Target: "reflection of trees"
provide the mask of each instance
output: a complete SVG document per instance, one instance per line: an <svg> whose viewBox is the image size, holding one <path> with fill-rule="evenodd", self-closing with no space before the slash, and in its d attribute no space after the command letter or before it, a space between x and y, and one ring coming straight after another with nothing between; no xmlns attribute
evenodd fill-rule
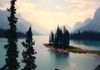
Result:
<svg viewBox="0 0 100 70"><path fill-rule="evenodd" d="M59 66L59 63L61 65L65 65L66 62L69 58L69 53L65 52L67 53L59 52L55 52L54 54L55 60L55 64ZM58 66L57 68L54 69L56 70L60 70ZM62 70L62 69L61 68L61 70Z"/></svg>
<svg viewBox="0 0 100 70"><path fill-rule="evenodd" d="M18 54L17 47L17 43L16 45L17 41L17 34L16 30L17 32L16 28L17 18L15 16L16 12L15 5L16 0L12 0L11 2L11 6L10 9L7 10L10 12L10 16L8 18L10 28L7 30L6 37L8 40L7 42L9 43L6 45L5 46L6 51L7 49L6 59L5 57L6 63L6 65L0 69L3 70L18 70L19 66L19 63L17 61Z"/></svg>
<svg viewBox="0 0 100 70"><path fill-rule="evenodd" d="M57 61L67 60L66 59L68 58L69 54L69 52L64 53L66 52L55 52L55 57Z"/></svg>
<svg viewBox="0 0 100 70"><path fill-rule="evenodd" d="M33 56L35 53L35 49L34 51L33 45L36 43L32 41L32 34L31 27L30 27L26 34L26 41L21 43L24 44L22 45L26 48L25 52L24 50L22 54L23 56L23 61L26 65L25 66L22 70L34 70L36 68L35 61L35 56Z"/></svg>
<svg viewBox="0 0 100 70"><path fill-rule="evenodd" d="M55 70L60 70L56 68L55 68Z"/></svg>

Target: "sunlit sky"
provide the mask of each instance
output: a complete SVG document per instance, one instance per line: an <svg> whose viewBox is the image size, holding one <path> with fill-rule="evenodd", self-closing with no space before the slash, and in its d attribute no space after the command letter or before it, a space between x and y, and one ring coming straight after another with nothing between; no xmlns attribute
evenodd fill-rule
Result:
<svg viewBox="0 0 100 70"><path fill-rule="evenodd" d="M94 13L99 6L100 8L100 0L17 0L16 4L17 12L21 14L21 16L27 20L27 21L31 22L32 25L38 25L48 30L55 29L57 25L61 25L59 26L65 25L69 27L73 28L75 24L79 21L83 22L86 18L93 18ZM9 7L10 3L9 1L11 0L0 0L0 9L5 10Z"/></svg>

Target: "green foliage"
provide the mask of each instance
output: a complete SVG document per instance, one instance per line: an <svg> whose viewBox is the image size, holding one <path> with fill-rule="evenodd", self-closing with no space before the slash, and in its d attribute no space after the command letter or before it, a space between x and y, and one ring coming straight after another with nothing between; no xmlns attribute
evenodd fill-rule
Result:
<svg viewBox="0 0 100 70"><path fill-rule="evenodd" d="M70 35L68 31L65 27L64 25L63 30L64 30L63 33L63 44L65 47L69 47L69 43Z"/></svg>
<svg viewBox="0 0 100 70"><path fill-rule="evenodd" d="M69 42L70 36L68 31L65 27L64 25L63 30L59 28L59 27L58 25L57 30L55 34L51 31L51 35L49 37L49 43L54 45L56 49L57 48L64 48L64 49L69 47Z"/></svg>
<svg viewBox="0 0 100 70"><path fill-rule="evenodd" d="M49 43L52 44L54 43L54 34L51 30L51 34L49 38Z"/></svg>
<svg viewBox="0 0 100 70"><path fill-rule="evenodd" d="M7 49L6 60L6 65L2 68L0 69L3 70L17 70L19 67L19 63L17 61L18 54L17 47L17 43L16 45L17 41L17 34L16 29L17 31L16 27L17 19L15 16L16 12L15 5L16 0L12 0L11 2L11 6L9 10L8 8L8 12L10 12L10 16L8 18L10 28L7 30L6 37L8 41L7 40L8 44L6 45L5 46L6 51Z"/></svg>
<svg viewBox="0 0 100 70"><path fill-rule="evenodd" d="M57 30L55 34L55 40L54 44L58 47L62 47L60 46L63 45L63 35L62 31L59 27L58 25Z"/></svg>
<svg viewBox="0 0 100 70"><path fill-rule="evenodd" d="M34 70L36 67L35 63L35 59L36 59L34 55L36 53L33 47L33 46L35 43L34 41L33 43L32 34L31 27L30 27L26 34L26 38L25 42L22 42L22 45L27 49L25 50L24 50L22 54L23 56L23 60L22 61L26 64L24 68L21 70Z"/></svg>

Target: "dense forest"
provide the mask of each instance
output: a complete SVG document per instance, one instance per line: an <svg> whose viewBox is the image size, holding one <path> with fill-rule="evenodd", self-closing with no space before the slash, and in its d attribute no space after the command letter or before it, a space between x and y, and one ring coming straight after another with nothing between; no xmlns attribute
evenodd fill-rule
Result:
<svg viewBox="0 0 100 70"><path fill-rule="evenodd" d="M20 70L18 69L23 70L35 70L37 67L37 63L36 65L35 61L37 57L37 56L34 55L37 53L34 48L35 42L33 39L33 37L31 25L30 26L28 30L27 29L26 33L20 32L17 31L17 26L16 26L18 19L16 16L16 9L15 5L17 0L11 0L10 3L10 8L6 10L10 13L8 17L9 25L9 29L6 29L0 28L0 37L2 38L6 38L7 40L7 41L3 48L5 48L6 53L5 58L5 64L4 66L0 68L0 70ZM60 28L58 25L56 32L51 31L49 38L49 45L52 46L50 45L54 46L55 51L56 49L60 49L62 50L63 48L65 52L65 49L68 53L70 52L66 50L70 50L71 48L72 47L73 51L74 50L72 46L71 45L70 47L70 39L83 40L100 40L100 32L92 31L86 31L80 32L80 31L76 33L72 33L70 34L68 30L67 30L65 26L62 27L64 28ZM64 56L66 55L61 54L62 58L58 57L59 56L60 56L58 52L58 54L55 53L55 58L54 56L53 62L55 62L55 64L57 64L56 61L57 62L59 63L61 59L65 62L66 61L62 57ZM18 43L19 39L17 39L22 37L26 38L22 40L25 40L19 43L23 45L21 46L19 46ZM22 53L19 49L19 47L24 48L25 49L21 49L22 51ZM18 61L18 56L19 58L21 54L22 58L19 60ZM100 64L96 69L97 70L100 68ZM22 65L23 63L22 67L20 67L22 62ZM55 68L55 70L60 70L56 68ZM76 50L80 52L80 48L79 50ZM60 60L57 61L57 58ZM43 53L44 51L42 47ZM44 54L41 56L45 55L47 54ZM65 54L67 55L68 54L64 53ZM55 66L59 67L57 65ZM49 66L47 63L46 64ZM93 50L92 52L94 52ZM42 61L42 58L41 59ZM50 60L49 61L50 63Z"/></svg>
<svg viewBox="0 0 100 70"><path fill-rule="evenodd" d="M78 31L80 32L70 34L71 39L82 40L100 40L100 32L92 31L84 31L82 32Z"/></svg>
<svg viewBox="0 0 100 70"><path fill-rule="evenodd" d="M70 36L68 31L64 25L63 29L59 28L59 27L58 25L56 33L53 33L51 30L51 33L49 37L49 44L54 45L55 48L68 48L69 46L69 42Z"/></svg>
<svg viewBox="0 0 100 70"><path fill-rule="evenodd" d="M3 38L4 38L7 32L7 29L0 28L0 37ZM17 31L17 37L20 38L25 37L25 33Z"/></svg>

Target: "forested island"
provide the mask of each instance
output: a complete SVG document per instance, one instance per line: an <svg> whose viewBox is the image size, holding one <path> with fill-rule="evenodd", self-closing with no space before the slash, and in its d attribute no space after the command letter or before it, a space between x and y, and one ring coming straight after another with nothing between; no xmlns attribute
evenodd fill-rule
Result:
<svg viewBox="0 0 100 70"><path fill-rule="evenodd" d="M68 52L68 56L69 55L70 52L75 53L84 53L94 54L100 56L100 51L90 50L83 49L73 45L70 45L70 39L83 40L96 40L96 41L100 40L100 34L99 32L91 31L86 31L75 33L70 34L68 30L67 31L66 26L63 26L61 29L58 25L56 32L51 31L49 38L49 43L45 43L44 45L52 51L57 52L57 54L54 53L53 56L54 56L53 60L49 58L52 58L52 54L50 54L50 57L45 53L48 53L49 55L48 51L44 53L40 53L43 52L44 52L45 49L42 49L46 47L44 47L42 41L45 42L44 38L41 38L41 40L38 38L34 38L33 40L32 28L31 25L25 33L18 31L17 27L19 27L15 24L17 24L18 19L16 15L16 9L15 5L17 0L11 0L9 9L6 10L10 13L7 19L8 19L9 27L10 28L6 29L0 28L0 35L1 39L0 44L4 47L2 48L6 50L4 51L3 49L3 54L1 53L2 56L5 53L5 55L3 59L5 60L4 64L0 69L1 70L37 70L43 70L46 68L45 64L46 64L48 68L49 65L50 70L52 70L49 64L52 65L54 64L56 66L52 69L59 70L63 70L63 67L62 69L56 68L57 67L59 67L59 65L64 67L64 64L60 63L59 62L59 61L65 63L66 63L67 58L69 59L67 55L67 57L65 57L63 58L65 59L59 58L63 56L58 55L57 55L59 51L61 55L63 54L61 53L65 53L64 57ZM72 69L73 65L74 67L79 67L71 64L73 64L73 62L69 63L69 61L68 62ZM100 69L100 65L99 64L95 70L99 70ZM35 45L39 48L34 48L35 43L34 39L35 39L37 44ZM37 52L41 54L37 56L35 56L35 55ZM2 38L5 38L6 40L7 41L3 41ZM49 62L47 63L41 64L43 63L41 61L46 62ZM20 40L20 39L17 38L22 38L23 36L24 38ZM81 60L84 59L82 56ZM45 68L44 69L41 69L41 67ZM40 45L37 45L38 43L39 42ZM65 68L66 66L68 64L65 64ZM37 66L40 66L40 69L38 69L39 67ZM37 60L36 59L36 58L40 58ZM91 62L91 60L89 59L90 61L88 62ZM47 58L45 56L49 57ZM60 57L56 57L59 56L61 56ZM65 61L62 60L66 59L65 60ZM77 60L73 59L74 60L76 61ZM86 61L86 60L87 59L83 60ZM43 65L45 66L43 67L42 64ZM37 50L39 51L34 51ZM48 61L46 60L49 59ZM35 63L36 60L37 62ZM40 62L39 64L38 61ZM38 41L36 40L38 39ZM2 50L1 48L0 52L1 50ZM72 60L71 58L70 60ZM38 60L42 60L40 61ZM84 61L83 63L85 63ZM41 65L39 65L40 63ZM46 70L48 70L47 68ZM38 57L39 56L41 57ZM79 62L79 59L78 60ZM51 60L53 61L50 61ZM55 63L52 63L53 62ZM76 63L77 65L77 62Z"/></svg>
<svg viewBox="0 0 100 70"><path fill-rule="evenodd" d="M84 53L95 54L99 56L100 56L100 51L90 50L83 49L78 47L72 46L71 47L69 43L70 37L73 39L79 39L77 40L82 39L86 40L84 39L86 38L87 40L91 40L89 39L92 37L94 38L91 38L97 40L97 38L93 36L97 35L97 37L99 37L99 33L93 32L88 33L88 32L81 33L77 34L74 34L70 36L70 34L64 25L62 30L58 25L57 30L54 34L51 30L51 33L49 37L49 43L45 43L44 45L54 51L68 53L68 52L77 53ZM90 36L88 35L92 35ZM85 38L82 38L84 37L85 37ZM82 36L79 36L80 35Z"/></svg>

